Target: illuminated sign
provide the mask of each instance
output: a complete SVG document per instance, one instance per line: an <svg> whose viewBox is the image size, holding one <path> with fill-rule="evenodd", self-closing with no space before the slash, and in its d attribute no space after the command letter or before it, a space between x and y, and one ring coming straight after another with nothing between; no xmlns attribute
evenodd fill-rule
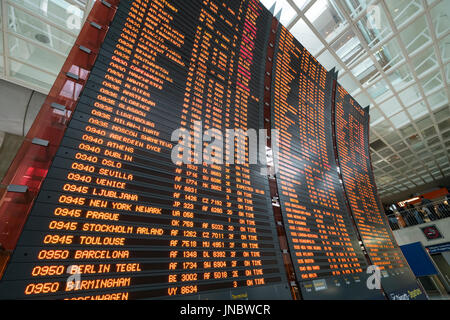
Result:
<svg viewBox="0 0 450 320"><path fill-rule="evenodd" d="M359 242L361 238L373 263L394 273L407 267L382 216L371 171L368 147L368 116L341 87L334 93L336 74L328 72L283 26L272 30L273 17L258 0L122 0L119 4L102 45L57 151L0 284L0 299L50 299L111 300L179 298L206 299L292 299L296 279L304 299L383 298L379 290L370 290L366 285L368 261ZM268 165L251 163L253 146L250 137L232 139L232 149L224 154L226 159L242 154L246 161L235 164L210 163L212 155L205 154L209 141L203 131L217 130L226 139L230 130L248 131L269 128L272 135L263 138L265 159L267 141L273 142L279 131L279 153L270 147L269 164L274 164L276 180L268 174ZM193 138L178 150L196 161L183 164L180 156L172 153L182 143L172 136L181 129Z"/></svg>
<svg viewBox="0 0 450 320"><path fill-rule="evenodd" d="M419 200L421 199L418 197L414 197L416 198L412 198L398 203L400 207L405 207L407 204L418 201Z"/></svg>
<svg viewBox="0 0 450 320"><path fill-rule="evenodd" d="M408 284L417 286L415 278L395 240L378 197L371 164L369 145L369 115L368 110L363 109L341 86L337 84L335 103L335 125L337 149L340 167L342 174L344 187L347 195L352 215L357 227L363 243L372 264L376 265L381 269L385 276L382 280L382 288L388 293L398 288Z"/></svg>
<svg viewBox="0 0 450 320"><path fill-rule="evenodd" d="M250 298L267 290L266 298L273 298L272 291L277 290L280 299L291 297L286 285L285 272L276 236L266 176L261 176L259 165L175 165L171 159L171 133L180 127L192 131L194 121L202 120L206 129L215 128L223 132L228 128L259 128L262 118L260 111L263 89L259 84L264 75L264 53L271 14L258 2L253 0L231 1L194 0L190 1L136 0L121 1L117 11L51 168L42 187L3 279L0 296L10 298L103 299L142 299L195 294L221 298L246 293ZM236 141L236 149L248 149L248 142ZM79 282L66 281L78 274Z"/></svg>
<svg viewBox="0 0 450 320"><path fill-rule="evenodd" d="M344 199L344 192L339 177L334 155L332 123L332 106L333 72L328 72L317 61L285 28L281 27L279 31L279 38L274 61L272 96L272 128L279 130L279 153L276 159L278 189L286 232L297 279L301 282L313 280L312 284L301 288L306 296L310 290L320 291L328 289L325 278L342 279L342 289L349 283L349 291L345 293L331 288L335 293L349 296L358 292L351 285L360 285L359 277L368 267ZM335 288L341 285L331 281Z"/></svg>

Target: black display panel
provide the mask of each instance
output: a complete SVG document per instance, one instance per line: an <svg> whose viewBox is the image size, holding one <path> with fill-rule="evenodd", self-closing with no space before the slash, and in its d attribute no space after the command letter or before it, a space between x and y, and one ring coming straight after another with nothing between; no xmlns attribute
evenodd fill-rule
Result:
<svg viewBox="0 0 450 320"><path fill-rule="evenodd" d="M366 286L368 262L382 267L382 287L390 299L423 298L422 294L390 231L376 193L368 146L369 116L341 86L335 87L336 75L327 71L283 26L271 32L273 17L258 0L123 0L120 4L61 143L0 284L0 299L90 299L114 300L137 299L292 299L286 273L291 267L283 263L280 248L285 233L296 277L303 299L383 299L382 291ZM279 130L279 153L274 152L277 189L271 182L271 190L278 189L284 229L275 225L274 214L279 219L279 208L273 209L266 163L248 164L257 144L265 149L266 139L233 138L233 150L224 150L223 160L244 154L245 164L205 164L218 152L206 153L211 147L205 131L214 129L222 135L213 142L225 142L229 129L246 131L266 126L272 129L271 146L275 143L275 129ZM172 152L193 147L188 156L194 163L182 165ZM179 150L180 141L171 137L180 127L193 138ZM371 261L364 255L359 242L361 237ZM269 45L270 32L278 41ZM263 99L273 103L264 110ZM271 119L264 119L264 113L270 109Z"/></svg>
<svg viewBox="0 0 450 320"><path fill-rule="evenodd" d="M389 226L377 194L377 190L371 165L369 145L369 116L368 109L364 109L338 84L336 89L335 106L335 125L338 157L346 193L354 220L359 231L361 238L372 263L381 269L381 280L382 286L389 298L393 299L409 297L415 299L424 298L424 294L418 286L414 276L394 238Z"/></svg>
<svg viewBox="0 0 450 320"><path fill-rule="evenodd" d="M262 107L265 54L272 16L258 1L168 0L134 0L121 2L58 151L46 178L0 285L0 299L149 299L156 298L245 299L291 299L277 239L269 194L267 177L261 174L262 165L176 164L172 161L172 151L177 141L172 143L171 136L177 128L185 128L195 137L202 133L193 127L194 121L202 121L204 130L214 128L222 132L229 128L249 129L263 128ZM235 140L234 147L248 155L249 142L245 140ZM67 279L79 271L79 286ZM196 149L191 156L199 156Z"/></svg>
<svg viewBox="0 0 450 320"><path fill-rule="evenodd" d="M334 73L326 71L310 53L284 27L280 27L274 61L272 85L272 129L279 130L279 152L275 154L276 175L281 208L288 241L296 275L305 299L349 299L382 298L380 290L370 291L366 285L366 274L367 264L345 201L344 191L339 176L333 148L332 107Z"/></svg>

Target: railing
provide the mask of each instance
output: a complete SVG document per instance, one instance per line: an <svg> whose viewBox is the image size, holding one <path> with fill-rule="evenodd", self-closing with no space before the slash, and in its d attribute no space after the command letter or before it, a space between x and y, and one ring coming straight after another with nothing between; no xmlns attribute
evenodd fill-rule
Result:
<svg viewBox="0 0 450 320"><path fill-rule="evenodd" d="M397 211L393 214L388 215L389 223L392 230L396 230L426 223L450 217L450 204L446 201L438 201L430 203L401 209Z"/></svg>

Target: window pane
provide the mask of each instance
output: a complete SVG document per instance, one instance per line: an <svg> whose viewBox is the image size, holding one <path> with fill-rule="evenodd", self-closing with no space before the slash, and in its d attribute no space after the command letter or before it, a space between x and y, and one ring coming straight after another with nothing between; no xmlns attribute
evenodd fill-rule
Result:
<svg viewBox="0 0 450 320"><path fill-rule="evenodd" d="M306 17L318 31L322 36L328 43L335 39L343 30L348 24L346 20L334 2L330 0L317 0L308 10L305 15Z"/></svg>
<svg viewBox="0 0 450 320"><path fill-rule="evenodd" d="M348 92L351 94L360 88L357 83L353 80L351 76L347 73L347 74L340 78L339 81L340 83L346 90Z"/></svg>
<svg viewBox="0 0 450 320"><path fill-rule="evenodd" d="M381 101L386 98L390 95L392 94L385 80L381 80L379 81L373 85L367 88L367 90L371 97L377 101Z"/></svg>
<svg viewBox="0 0 450 320"><path fill-rule="evenodd" d="M388 144L392 145L394 143L401 140L401 138L397 133L393 132L394 133L391 133L384 138Z"/></svg>
<svg viewBox="0 0 450 320"><path fill-rule="evenodd" d="M291 29L290 31L298 40L311 54L315 56L321 51L324 46L320 40L317 37L308 26L303 19L300 19Z"/></svg>
<svg viewBox="0 0 450 320"><path fill-rule="evenodd" d="M411 155L411 152L409 150L403 150L405 149L407 148L406 144L400 141L392 145L392 148L397 151L401 157L403 157ZM398 152L401 151L402 150L404 151L400 152Z"/></svg>
<svg viewBox="0 0 450 320"><path fill-rule="evenodd" d="M375 108L371 108L370 113L370 117L371 125L375 125L382 121L384 121L384 118L379 110Z"/></svg>
<svg viewBox="0 0 450 320"><path fill-rule="evenodd" d="M447 64L446 71L447 83L450 83L450 64Z"/></svg>
<svg viewBox="0 0 450 320"><path fill-rule="evenodd" d="M64 55L67 55L75 42L75 38L66 33L47 24L41 19L39 19L27 14L21 10L15 8L11 6L8 6L9 20L10 18L11 23L9 23L9 30L34 41L38 41L43 45L59 52Z"/></svg>
<svg viewBox="0 0 450 320"><path fill-rule="evenodd" d="M417 85L414 85L410 87L399 93L399 96L401 100L406 107L410 106L414 103L418 101L423 98L421 97L420 91Z"/></svg>
<svg viewBox="0 0 450 320"><path fill-rule="evenodd" d="M379 73L374 64L373 60L369 57L368 58L356 64L351 70L353 74L361 84L363 84L372 79Z"/></svg>
<svg viewBox="0 0 450 320"><path fill-rule="evenodd" d="M331 53L327 50L325 50L318 58L319 63L321 63L328 71L332 69L334 67L336 67L337 71L341 71L343 68L337 61Z"/></svg>
<svg viewBox="0 0 450 320"><path fill-rule="evenodd" d="M446 106L446 107L442 109L435 112L434 111L435 118L436 118L438 122L442 121L450 117L450 106Z"/></svg>
<svg viewBox="0 0 450 320"><path fill-rule="evenodd" d="M297 15L296 11L294 9L287 1L288 0L277 0L277 8L276 15L281 8L281 14L280 21L283 25L287 27Z"/></svg>
<svg viewBox="0 0 450 320"><path fill-rule="evenodd" d="M441 132L448 131L446 130L450 129L450 119L447 119L443 121L438 124L438 127Z"/></svg>
<svg viewBox="0 0 450 320"><path fill-rule="evenodd" d="M356 0L352 1L344 1L347 11L350 14L351 18L355 18L363 11L372 3L375 1L373 0Z"/></svg>
<svg viewBox="0 0 450 320"><path fill-rule="evenodd" d="M369 47L372 48L377 45L393 33L391 29L385 13L383 9L380 5L376 5L371 7L369 13L361 18L358 22L357 25L363 36L368 44Z"/></svg>
<svg viewBox="0 0 450 320"><path fill-rule="evenodd" d="M392 117L391 120L396 128L400 128L410 123L410 120L407 115L406 112L400 112L400 113Z"/></svg>
<svg viewBox="0 0 450 320"><path fill-rule="evenodd" d="M431 48L425 50L417 55L413 60L412 58L412 64L415 68L416 72L419 77L424 74L433 69L438 68L438 63L437 59L435 55L435 52L433 47L429 47Z"/></svg>
<svg viewBox="0 0 450 320"><path fill-rule="evenodd" d="M393 39L386 44L381 47L375 54L376 58L382 67L385 72L393 68L400 63L404 62L405 60L400 47L396 38Z"/></svg>
<svg viewBox="0 0 450 320"><path fill-rule="evenodd" d="M361 58L365 53L365 51L362 46L359 40L352 30L348 29L345 33L336 40L331 46L332 50L334 50L339 58L348 66L352 64L357 60Z"/></svg>
<svg viewBox="0 0 450 320"><path fill-rule="evenodd" d="M432 95L427 98L429 103L432 110L435 110L444 105L447 103L448 103L448 98L446 92L441 92L443 91L439 92L438 92Z"/></svg>
<svg viewBox="0 0 450 320"><path fill-rule="evenodd" d="M397 91L401 90L413 82L414 82L414 78L407 64L404 65L398 68L389 74L388 73L388 77L391 82L393 86Z"/></svg>
<svg viewBox="0 0 450 320"><path fill-rule="evenodd" d="M424 48L431 43L432 39L427 25L424 16L423 16L418 19L402 32L401 31L400 36L405 46L408 53L412 53L420 49Z"/></svg>
<svg viewBox="0 0 450 320"><path fill-rule="evenodd" d="M426 95L435 91L442 88L444 85L444 83L442 79L441 73L439 70L421 79L420 82L424 91Z"/></svg>
<svg viewBox="0 0 450 320"><path fill-rule="evenodd" d="M432 126L428 128L427 129L422 131L423 136L428 139L429 138L433 137L437 135L437 133L434 127L435 126ZM432 123L431 119L429 120L430 124ZM428 118L425 119L429 119L429 116Z"/></svg>
<svg viewBox="0 0 450 320"><path fill-rule="evenodd" d="M11 35L8 36L9 51L9 55L15 59L19 60L32 66L35 66L48 72L54 75L55 79L59 72L65 60L65 58L54 53L48 51L44 49L38 47L28 42L15 37Z"/></svg>
<svg viewBox="0 0 450 320"><path fill-rule="evenodd" d="M414 120L416 120L428 113L428 111L424 102L422 101L423 102L416 103L412 106L408 108L408 112L413 119Z"/></svg>
<svg viewBox="0 0 450 320"><path fill-rule="evenodd" d="M72 32L77 33L81 30L81 24L83 20L84 12L81 8L66 1L62 0L31 1L29 0L14 0L13 2L41 16L42 18L50 20L54 23Z"/></svg>
<svg viewBox="0 0 450 320"><path fill-rule="evenodd" d="M392 98L385 102L380 105L380 109L384 112L387 117L389 117L393 115L402 110L401 106L397 99L394 97L392 97Z"/></svg>
<svg viewBox="0 0 450 320"><path fill-rule="evenodd" d="M448 36L442 39L439 44L440 49L441 57L444 62L446 62L450 60L450 35L448 35Z"/></svg>
<svg viewBox="0 0 450 320"><path fill-rule="evenodd" d="M361 93L356 96L355 95L355 100L363 107L365 107L371 105L370 99L369 98L366 94L362 93ZM372 114L372 109L371 112Z"/></svg>
<svg viewBox="0 0 450 320"><path fill-rule="evenodd" d="M8 63L10 70L10 76L18 80L24 81L28 83L31 83L43 89L44 90L49 91L54 82L57 77L45 73L30 66L22 64L22 63L10 60Z"/></svg>
<svg viewBox="0 0 450 320"><path fill-rule="evenodd" d="M378 124L374 126L373 125L373 130L379 135L383 137L390 133L394 131L394 130L390 124L386 121L383 121ZM385 156L381 151L380 154L381 156Z"/></svg>
<svg viewBox="0 0 450 320"><path fill-rule="evenodd" d="M294 4L301 10L303 10L310 1L311 0L293 0Z"/></svg>
<svg viewBox="0 0 450 320"><path fill-rule="evenodd" d="M397 27L400 27L412 19L423 11L423 6L422 8L421 0L387 0L385 1L389 11L391 14Z"/></svg>
<svg viewBox="0 0 450 320"><path fill-rule="evenodd" d="M444 34L449 30L450 30L450 6L448 2L448 0L443 0L433 8L432 8L430 12L435 30L436 35L439 37Z"/></svg>

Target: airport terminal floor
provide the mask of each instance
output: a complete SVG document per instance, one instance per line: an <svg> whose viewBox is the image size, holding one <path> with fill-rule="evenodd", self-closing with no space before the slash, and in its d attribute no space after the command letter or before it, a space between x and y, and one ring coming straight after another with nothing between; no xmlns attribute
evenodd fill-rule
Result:
<svg viewBox="0 0 450 320"><path fill-rule="evenodd" d="M154 300L183 317L271 316L283 309L274 303L304 303L341 301L450 300L450 0L27 0L0 0L0 301L33 300ZM222 305L201 304L220 300Z"/></svg>

